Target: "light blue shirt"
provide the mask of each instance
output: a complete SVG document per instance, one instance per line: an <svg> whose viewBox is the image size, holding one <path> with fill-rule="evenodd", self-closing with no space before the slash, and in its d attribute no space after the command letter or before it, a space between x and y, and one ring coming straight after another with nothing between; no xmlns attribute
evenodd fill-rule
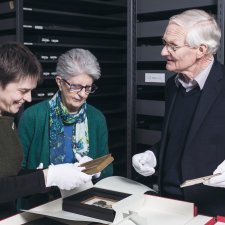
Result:
<svg viewBox="0 0 225 225"><path fill-rule="evenodd" d="M205 69L200 73L192 80L191 80L188 82L184 81L186 80L181 78L183 78L181 74L177 74L177 76L175 78L175 82L178 87L180 83L186 90L186 92L190 91L191 90L198 85L200 89L201 90L202 90L207 79L213 64L214 60L214 57L212 61L209 65L208 65L206 69Z"/></svg>

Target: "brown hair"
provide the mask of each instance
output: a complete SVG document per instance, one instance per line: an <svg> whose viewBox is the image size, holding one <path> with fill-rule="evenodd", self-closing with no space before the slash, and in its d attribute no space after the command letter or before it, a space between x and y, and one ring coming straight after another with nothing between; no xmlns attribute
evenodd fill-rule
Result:
<svg viewBox="0 0 225 225"><path fill-rule="evenodd" d="M30 78L39 81L41 81L42 75L42 70L40 62L38 60L34 54L25 46L19 43L5 43L0 46L0 84L4 89L9 83L13 82L18 81L22 79Z"/></svg>

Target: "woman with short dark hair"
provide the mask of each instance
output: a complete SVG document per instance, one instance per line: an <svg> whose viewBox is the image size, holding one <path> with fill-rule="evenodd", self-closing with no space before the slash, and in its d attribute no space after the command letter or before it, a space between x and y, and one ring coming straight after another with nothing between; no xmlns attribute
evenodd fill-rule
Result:
<svg viewBox="0 0 225 225"><path fill-rule="evenodd" d="M62 165L50 166L44 170L26 171L24 170L20 172L22 160L23 160L23 150L17 135L13 117L5 116L5 113L16 114L24 102L31 102L31 91L37 86L37 82L41 79L41 68L40 64L34 55L30 51L30 50L21 44L15 43L8 43L0 46L0 218L11 215L16 212L15 204L12 201L16 200L17 198L45 191L46 187L57 186L62 189L71 189L83 184L86 182L91 180L91 176L85 174L81 171L82 169L71 163L64 164Z"/></svg>

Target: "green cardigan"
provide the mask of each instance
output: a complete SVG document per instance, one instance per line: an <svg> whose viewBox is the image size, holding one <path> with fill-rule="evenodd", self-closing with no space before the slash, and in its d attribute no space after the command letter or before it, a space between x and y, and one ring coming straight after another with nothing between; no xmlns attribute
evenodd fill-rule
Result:
<svg viewBox="0 0 225 225"><path fill-rule="evenodd" d="M19 134L20 139L23 146L24 153L24 157L22 165L23 168L32 169L36 169L41 162L43 163L45 169L48 167L50 162L49 137L49 101L47 100L34 105L25 110L20 119L18 128ZM88 156L92 158L96 158L105 155L109 153L108 146L108 132L105 117L101 112L91 105L87 104L88 132L89 130L89 151ZM101 178L113 175L112 174L113 172L112 164L102 171Z"/></svg>

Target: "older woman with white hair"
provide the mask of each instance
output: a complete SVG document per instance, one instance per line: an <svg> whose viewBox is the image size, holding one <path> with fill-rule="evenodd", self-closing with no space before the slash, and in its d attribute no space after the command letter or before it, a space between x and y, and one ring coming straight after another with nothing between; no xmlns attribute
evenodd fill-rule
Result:
<svg viewBox="0 0 225 225"><path fill-rule="evenodd" d="M41 102L30 107L23 113L19 123L19 135L23 146L24 152L23 168L34 169L40 166L45 168L52 164L61 164L68 163L83 162L108 154L108 134L106 122L104 115L97 109L86 102L89 95L94 92L98 88L93 82L101 77L100 66L95 56L90 51L82 49L72 49L61 55L58 60L56 71L57 73L56 80L59 90L52 99ZM112 175L112 164L102 171L101 178ZM95 177L98 178L101 174L96 174Z"/></svg>

